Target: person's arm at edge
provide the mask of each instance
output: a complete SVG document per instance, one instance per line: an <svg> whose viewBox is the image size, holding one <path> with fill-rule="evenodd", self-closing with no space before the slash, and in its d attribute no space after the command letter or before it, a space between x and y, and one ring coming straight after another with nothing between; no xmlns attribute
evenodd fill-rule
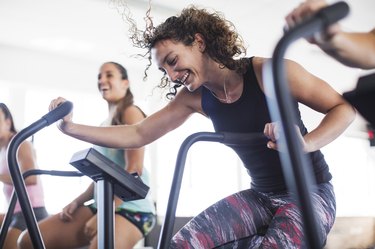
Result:
<svg viewBox="0 0 375 249"><path fill-rule="evenodd" d="M339 23L336 23L331 25L321 33L316 35L313 37L308 39L308 41L320 47L326 53L345 65L352 67L358 67L364 69L370 69L375 68L375 28L368 32L347 32L342 30ZM288 28L291 28L314 14L321 9L328 6L327 0L306 0L301 3L288 14L285 18L286 23Z"/></svg>
<svg viewBox="0 0 375 249"><path fill-rule="evenodd" d="M328 39L322 43L317 43L318 46L328 54L332 56L342 63L348 66L353 67L358 67L364 69L370 69L375 68L375 29L370 30L372 31L366 32L350 32L338 31Z"/></svg>

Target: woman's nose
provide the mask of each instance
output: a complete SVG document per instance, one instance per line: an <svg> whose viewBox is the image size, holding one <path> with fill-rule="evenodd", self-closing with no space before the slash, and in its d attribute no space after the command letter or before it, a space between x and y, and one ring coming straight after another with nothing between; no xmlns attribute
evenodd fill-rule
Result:
<svg viewBox="0 0 375 249"><path fill-rule="evenodd" d="M179 73L175 71L171 70L166 72L168 73L167 74L170 80L175 83L179 83L179 79L178 76L179 78Z"/></svg>
<svg viewBox="0 0 375 249"><path fill-rule="evenodd" d="M98 81L97 85L98 89L101 89L104 84L104 81L102 79L98 79Z"/></svg>

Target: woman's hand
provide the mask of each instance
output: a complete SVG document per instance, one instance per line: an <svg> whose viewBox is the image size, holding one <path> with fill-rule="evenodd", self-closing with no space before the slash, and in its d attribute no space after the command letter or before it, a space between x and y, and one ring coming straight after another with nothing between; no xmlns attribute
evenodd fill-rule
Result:
<svg viewBox="0 0 375 249"><path fill-rule="evenodd" d="M64 132L66 124L72 122L73 114L72 112L71 112L64 117L63 117L61 121L57 122L57 125L59 129L63 132ZM57 98L52 100L49 106L49 111L51 111L56 108L60 105L66 101L67 100L61 97L59 97Z"/></svg>
<svg viewBox="0 0 375 249"><path fill-rule="evenodd" d="M319 10L328 6L328 3L324 0L307 0L302 3L291 11L285 18L286 23L288 28L289 29L295 26L310 17L317 13ZM312 38L307 39L311 43L316 44L324 49L328 44L328 43L334 35L341 31L341 29L338 23L336 23L329 26L324 32L316 33Z"/></svg>
<svg viewBox="0 0 375 249"><path fill-rule="evenodd" d="M264 133L266 137L270 139L271 140L267 142L267 147L271 149L277 150L277 140L279 139L280 135L279 124L275 122L271 123L267 123L265 124Z"/></svg>
<svg viewBox="0 0 375 249"><path fill-rule="evenodd" d="M264 134L271 140L267 142L267 147L271 149L278 150L279 150L278 146L277 145L277 141L280 137L281 128L279 123L277 122L271 122L273 123L269 123L265 124L264 133ZM302 147L304 152L307 145L297 125L296 126L296 131L300 141L301 141Z"/></svg>
<svg viewBox="0 0 375 249"><path fill-rule="evenodd" d="M65 222L68 222L73 220L73 214L77 209L79 205L78 204L76 201L74 201L72 202L63 208L62 212L60 214L60 219Z"/></svg>

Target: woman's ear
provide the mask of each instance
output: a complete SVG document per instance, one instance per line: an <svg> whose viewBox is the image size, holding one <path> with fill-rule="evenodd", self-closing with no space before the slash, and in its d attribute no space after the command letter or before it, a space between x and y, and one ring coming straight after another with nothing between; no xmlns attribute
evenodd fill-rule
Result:
<svg viewBox="0 0 375 249"><path fill-rule="evenodd" d="M198 33L196 33L194 37L195 38L195 42L198 47L199 51L203 53L205 51L205 47L206 47L204 38L202 34Z"/></svg>
<svg viewBox="0 0 375 249"><path fill-rule="evenodd" d="M124 88L128 89L129 87L129 80L127 79L123 79L122 82Z"/></svg>

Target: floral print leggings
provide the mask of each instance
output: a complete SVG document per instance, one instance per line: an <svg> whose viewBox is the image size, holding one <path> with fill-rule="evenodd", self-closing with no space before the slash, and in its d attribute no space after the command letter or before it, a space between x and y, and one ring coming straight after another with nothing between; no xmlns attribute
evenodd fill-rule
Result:
<svg viewBox="0 0 375 249"><path fill-rule="evenodd" d="M223 249L236 248L240 249L247 248L264 248L271 249L275 248L288 249L294 249L305 248L302 228L302 217L295 200L287 191L275 193L263 193L249 189L237 193L223 199L213 205L195 217L180 230L173 238L171 242L170 248L177 249L191 249L218 248ZM319 236L323 248L328 233L332 227L335 219L336 211L335 197L332 184L330 183L317 184L316 189L312 195L312 199L316 213Z"/></svg>

